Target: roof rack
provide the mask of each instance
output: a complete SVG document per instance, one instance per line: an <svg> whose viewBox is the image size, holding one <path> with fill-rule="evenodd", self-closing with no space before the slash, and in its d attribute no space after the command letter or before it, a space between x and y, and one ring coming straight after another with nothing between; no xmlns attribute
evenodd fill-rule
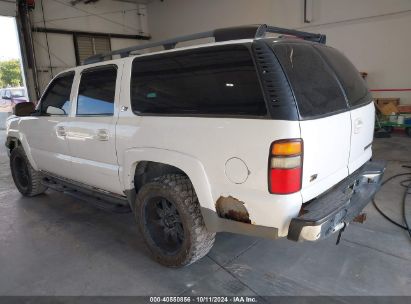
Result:
<svg viewBox="0 0 411 304"><path fill-rule="evenodd" d="M107 53L94 55L85 59L83 64L88 64L100 62L114 55L119 55L123 58L129 56L131 52L161 46L166 50L174 49L177 43L205 38L214 38L216 42L240 39L248 39L263 38L268 33L274 33L288 36L292 36L306 40L325 44L326 40L326 36L322 34L311 33L295 30L269 26L265 24L253 25L233 27L223 28L217 29L210 31L181 36L171 39L134 46L117 50Z"/></svg>

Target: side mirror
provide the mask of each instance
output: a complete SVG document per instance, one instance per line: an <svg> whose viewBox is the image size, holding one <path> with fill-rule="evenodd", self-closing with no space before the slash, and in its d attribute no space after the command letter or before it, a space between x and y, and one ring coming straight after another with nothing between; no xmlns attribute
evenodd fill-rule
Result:
<svg viewBox="0 0 411 304"><path fill-rule="evenodd" d="M13 114L17 116L29 116L35 111L35 107L33 103L29 102L26 102L22 103L17 103L13 109Z"/></svg>
<svg viewBox="0 0 411 304"><path fill-rule="evenodd" d="M66 115L66 113L63 109L51 106L48 106L46 110L46 114L53 115Z"/></svg>

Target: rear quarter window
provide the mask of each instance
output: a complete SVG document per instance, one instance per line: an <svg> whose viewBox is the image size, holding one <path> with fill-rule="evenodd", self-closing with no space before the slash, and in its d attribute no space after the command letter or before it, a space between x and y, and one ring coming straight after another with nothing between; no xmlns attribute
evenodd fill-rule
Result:
<svg viewBox="0 0 411 304"><path fill-rule="evenodd" d="M132 108L135 113L178 115L228 115L263 116L267 114L266 106L249 49L241 45L226 46L197 49L137 58L133 61L131 83L131 100Z"/></svg>
<svg viewBox="0 0 411 304"><path fill-rule="evenodd" d="M301 119L308 119L340 112L347 109L347 104L343 93L334 73L329 66L311 44L288 43L274 45L273 49L288 78L296 99Z"/></svg>

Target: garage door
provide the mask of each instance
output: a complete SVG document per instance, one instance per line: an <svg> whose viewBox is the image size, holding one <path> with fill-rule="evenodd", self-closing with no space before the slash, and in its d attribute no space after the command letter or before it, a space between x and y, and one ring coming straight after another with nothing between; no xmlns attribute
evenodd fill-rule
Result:
<svg viewBox="0 0 411 304"><path fill-rule="evenodd" d="M16 15L16 1L14 0L0 0L0 16L6 16L15 17Z"/></svg>

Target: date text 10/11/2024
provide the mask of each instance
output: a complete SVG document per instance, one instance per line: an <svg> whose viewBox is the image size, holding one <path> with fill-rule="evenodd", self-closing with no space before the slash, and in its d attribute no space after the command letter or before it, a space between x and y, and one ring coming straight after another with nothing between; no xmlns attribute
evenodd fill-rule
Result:
<svg viewBox="0 0 411 304"><path fill-rule="evenodd" d="M258 303L257 297L243 296L232 296L230 297L224 296L173 296L169 297L165 296L161 296L157 297L150 297L150 303Z"/></svg>

